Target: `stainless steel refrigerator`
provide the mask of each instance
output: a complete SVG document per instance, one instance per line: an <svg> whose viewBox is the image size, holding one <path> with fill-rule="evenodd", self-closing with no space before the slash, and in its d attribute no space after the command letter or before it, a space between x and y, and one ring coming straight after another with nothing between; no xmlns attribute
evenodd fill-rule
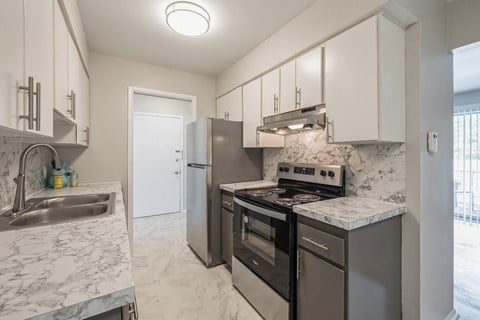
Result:
<svg viewBox="0 0 480 320"><path fill-rule="evenodd" d="M209 267L223 263L221 256L221 204L219 184L247 181L262 179L262 171L263 161L261 149L244 149L242 141L242 122L227 121L220 119L204 118L187 125L187 201L186 205L187 235L187 241L189 245L199 258Z"/></svg>

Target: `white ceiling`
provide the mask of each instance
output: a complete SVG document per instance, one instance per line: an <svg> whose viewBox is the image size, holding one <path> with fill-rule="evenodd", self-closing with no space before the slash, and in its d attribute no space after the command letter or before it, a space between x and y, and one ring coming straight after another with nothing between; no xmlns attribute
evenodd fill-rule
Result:
<svg viewBox="0 0 480 320"><path fill-rule="evenodd" d="M479 44L474 46L469 46L468 48L457 50L454 54L454 92L458 93L476 90L480 90L480 48Z"/></svg>
<svg viewBox="0 0 480 320"><path fill-rule="evenodd" d="M309 0L194 0L210 12L211 19L211 28L207 34L199 37L187 37L178 34L169 29L165 22L164 9L174 0L77 0L86 32L90 50L98 52L201 74L214 76L220 73L258 45L315 1Z"/></svg>

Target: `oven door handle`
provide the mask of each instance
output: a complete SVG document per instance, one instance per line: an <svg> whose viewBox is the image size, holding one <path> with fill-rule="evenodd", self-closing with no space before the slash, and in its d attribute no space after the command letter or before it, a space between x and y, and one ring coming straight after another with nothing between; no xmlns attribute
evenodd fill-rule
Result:
<svg viewBox="0 0 480 320"><path fill-rule="evenodd" d="M250 204L235 197L234 198L234 202L239 205L245 208L253 211L258 213L278 220L284 221L288 220L285 214L282 214L278 212L270 210L257 206Z"/></svg>

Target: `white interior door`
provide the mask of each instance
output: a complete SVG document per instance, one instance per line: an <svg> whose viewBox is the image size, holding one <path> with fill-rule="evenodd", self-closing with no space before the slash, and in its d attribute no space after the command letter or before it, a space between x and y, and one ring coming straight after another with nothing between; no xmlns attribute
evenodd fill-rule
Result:
<svg viewBox="0 0 480 320"><path fill-rule="evenodd" d="M133 178L134 182L133 199L133 218L169 213L181 211L182 153L183 118L176 116L163 116L155 114L134 113L133 145Z"/></svg>

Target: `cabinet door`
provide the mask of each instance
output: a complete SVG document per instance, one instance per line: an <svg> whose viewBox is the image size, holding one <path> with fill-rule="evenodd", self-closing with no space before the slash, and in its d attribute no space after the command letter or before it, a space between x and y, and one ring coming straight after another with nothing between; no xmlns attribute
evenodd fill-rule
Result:
<svg viewBox="0 0 480 320"><path fill-rule="evenodd" d="M222 258L231 268L232 264L233 244L233 213L222 208L221 220L222 224Z"/></svg>
<svg viewBox="0 0 480 320"><path fill-rule="evenodd" d="M36 120L34 130L27 130L43 135L53 137L53 131L54 84L53 76L54 72L54 53L53 0L25 0L25 82L29 76L34 78L35 84L41 84L41 93L40 98L36 97L34 112ZM38 87L35 87L36 92Z"/></svg>
<svg viewBox="0 0 480 320"><path fill-rule="evenodd" d="M226 105L227 101L226 96L221 96L223 97L218 98L216 104L216 118L224 119L225 120L227 119L226 110Z"/></svg>
<svg viewBox="0 0 480 320"><path fill-rule="evenodd" d="M276 69L267 74L262 77L262 124L263 122L263 118L274 114L279 113L279 104L280 82L280 69Z"/></svg>
<svg viewBox="0 0 480 320"><path fill-rule="evenodd" d="M337 143L359 141L374 141L378 139L378 58L377 35L377 17L373 17L333 38L326 43L325 52L325 81L326 103L328 122L328 130L329 142Z"/></svg>
<svg viewBox="0 0 480 320"><path fill-rule="evenodd" d="M82 65L80 68L80 85L78 97L79 111L79 119L77 127L78 129L77 137L79 137L78 143L86 146L90 145L90 101L89 78Z"/></svg>
<svg viewBox="0 0 480 320"><path fill-rule="evenodd" d="M286 112L294 110L297 106L296 93L296 80L295 67L296 63L294 59L284 65L280 69L280 112Z"/></svg>
<svg viewBox="0 0 480 320"><path fill-rule="evenodd" d="M217 118L221 118L226 120L237 121L242 121L243 118L242 113L242 88L240 87L217 99Z"/></svg>
<svg viewBox="0 0 480 320"><path fill-rule="evenodd" d="M299 269L300 267L300 276L297 282L297 320L316 320L320 319L337 320L344 320L344 313L345 307L344 292L345 288L344 271L339 269L305 250L299 248L300 262Z"/></svg>
<svg viewBox="0 0 480 320"><path fill-rule="evenodd" d="M322 66L323 64L322 59L322 47L318 47L297 58L296 63L296 81L298 93L297 102L300 108L313 106L321 104L323 101Z"/></svg>
<svg viewBox="0 0 480 320"><path fill-rule="evenodd" d="M243 148L257 147L258 145L259 134L257 132L257 127L261 125L261 79L257 79L243 86L243 112L244 116L243 123Z"/></svg>
<svg viewBox="0 0 480 320"><path fill-rule="evenodd" d="M243 148L250 148L258 147L263 148L279 148L284 147L284 136L265 133L257 131L257 127L262 125L262 120L261 89L262 87L260 78L247 84L243 88L243 112L244 116L243 123Z"/></svg>
<svg viewBox="0 0 480 320"><path fill-rule="evenodd" d="M0 126L11 129L17 129L24 120L20 120L19 115L24 115L23 104L19 105L23 100L23 93L18 93L17 87L25 85L24 80L24 66L23 62L24 46L23 1L15 0L2 0L0 4L0 20L3 26L0 29L0 50L1 54L0 65Z"/></svg>
<svg viewBox="0 0 480 320"><path fill-rule="evenodd" d="M54 1L55 12L54 19L55 23L54 27L55 39L54 50L55 64L55 75L54 79L55 87L55 98L54 109L65 117L76 118L72 111L72 102L68 97L70 94L68 86L68 49L69 33L60 7L57 1Z"/></svg>

